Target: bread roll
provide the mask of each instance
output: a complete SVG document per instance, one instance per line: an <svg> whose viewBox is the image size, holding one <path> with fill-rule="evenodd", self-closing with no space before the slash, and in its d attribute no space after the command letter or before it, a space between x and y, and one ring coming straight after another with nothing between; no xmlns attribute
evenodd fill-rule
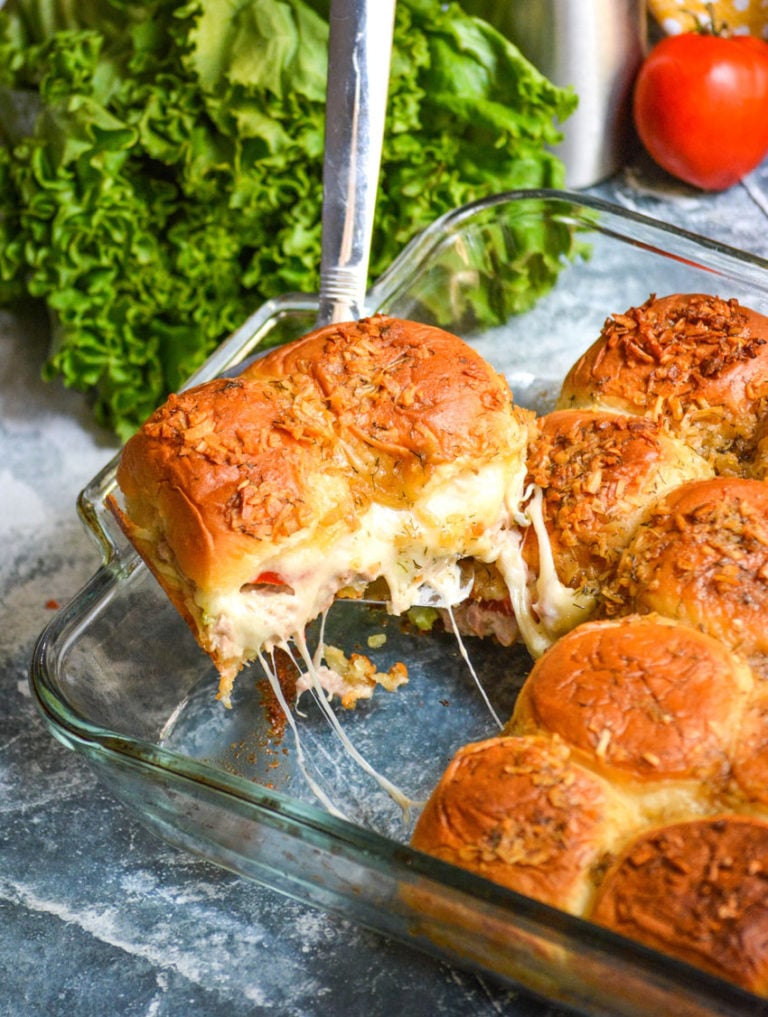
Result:
<svg viewBox="0 0 768 1017"><path fill-rule="evenodd" d="M768 649L768 485L753 479L719 477L682 485L657 503L621 558L611 610L617 613L655 613L685 622L720 640L726 646L745 657L759 673L765 673Z"/></svg>
<svg viewBox="0 0 768 1017"><path fill-rule="evenodd" d="M593 894L599 868L637 822L636 815L608 783L573 759L567 746L558 739L544 736L517 737L509 736L468 744L456 752L420 816L411 839L413 846L523 894L579 915Z"/></svg>
<svg viewBox="0 0 768 1017"><path fill-rule="evenodd" d="M731 815L683 822L642 833L609 870L601 886L591 916L593 921L760 994L768 991L768 823L754 818Z"/></svg>
<svg viewBox="0 0 768 1017"><path fill-rule="evenodd" d="M593 406L634 413L664 421L670 429L712 462L718 472L737 474L748 471L768 393L768 318L734 300L701 294L676 294L657 299L653 295L642 305L608 317L598 339L572 367L561 386L559 408Z"/></svg>
<svg viewBox="0 0 768 1017"><path fill-rule="evenodd" d="M125 446L116 475L125 505L113 505L130 537L213 660L221 676L219 695L227 703L236 672L260 653L303 633L308 622L329 607L339 591L358 595L379 577L385 581L391 610L398 615L415 603L424 584L449 603L462 594L462 558L505 563L505 577L514 583L522 568L516 515L523 493L528 414L514 406L507 383L462 340L437 328L380 316L354 323L329 326L262 358L233 380L215 380L170 398Z"/></svg>
<svg viewBox="0 0 768 1017"><path fill-rule="evenodd" d="M542 547L541 530L532 526L526 531L522 550L530 570L538 582L537 610L544 617L550 617L554 632L565 630L557 617L559 599L550 597L547 581L549 555L558 580L582 594L583 611L572 614L575 622L586 620L606 581L612 576L619 557L652 502L685 481L713 475L706 461L681 441L669 435L654 421L629 415L589 409L559 410L540 418L528 452L528 480L542 492L541 511L547 535Z"/></svg>
<svg viewBox="0 0 768 1017"><path fill-rule="evenodd" d="M509 731L553 734L584 755L586 762L614 783L635 795L641 808L653 822L706 810L725 789L731 758L754 683L749 668L717 640L685 625L652 616L630 616L619 621L590 621L567 634L536 662L517 699Z"/></svg>

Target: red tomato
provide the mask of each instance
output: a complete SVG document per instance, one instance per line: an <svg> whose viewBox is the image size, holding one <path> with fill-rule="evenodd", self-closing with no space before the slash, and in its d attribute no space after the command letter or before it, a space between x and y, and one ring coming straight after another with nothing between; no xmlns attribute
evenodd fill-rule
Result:
<svg viewBox="0 0 768 1017"><path fill-rule="evenodd" d="M665 38L650 51L639 71L634 90L634 120L640 138L654 160L672 175L705 190L723 190L733 185L761 162L768 152L768 43L752 36L730 36L689 32Z"/></svg>
<svg viewBox="0 0 768 1017"><path fill-rule="evenodd" d="M284 585L284 581L280 575L273 571L263 571L253 581L254 584L280 585Z"/></svg>

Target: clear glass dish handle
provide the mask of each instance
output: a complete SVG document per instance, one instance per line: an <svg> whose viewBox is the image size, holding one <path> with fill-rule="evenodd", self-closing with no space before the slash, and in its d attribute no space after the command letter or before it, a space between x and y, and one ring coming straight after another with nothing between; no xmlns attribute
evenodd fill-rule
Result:
<svg viewBox="0 0 768 1017"><path fill-rule="evenodd" d="M364 313L365 298L372 232L382 152L394 24L395 0L331 0L323 180L322 239L318 324L357 319Z"/></svg>

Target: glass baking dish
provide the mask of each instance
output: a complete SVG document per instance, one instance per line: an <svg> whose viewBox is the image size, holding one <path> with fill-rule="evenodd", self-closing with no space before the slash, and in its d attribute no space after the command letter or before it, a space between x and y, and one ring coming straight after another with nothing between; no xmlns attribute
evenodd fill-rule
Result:
<svg viewBox="0 0 768 1017"><path fill-rule="evenodd" d="M304 760L338 807L338 815L322 807L308 785L293 729L277 717L265 683L255 668L239 675L231 711L216 701L214 669L120 531L106 501L114 488L114 461L82 492L78 507L85 525L103 549L103 565L39 636L31 666L32 693L53 735L86 758L106 785L154 831L181 847L300 900L588 1014L748 1015L768 1012L768 1003L724 982L409 848L409 819L342 747L337 735L310 702L296 712ZM510 192L456 210L436 221L408 246L370 291L367 309L441 324L463 336L508 377L517 401L542 413L549 409L568 365L595 337L608 314L642 302L652 293L695 291L731 296L768 313L768 263L594 198L564 192ZM371 699L339 714L339 724L359 755L418 800L427 796L458 746L497 732L452 635L414 631L373 605L340 602L329 613L324 639L350 652L361 648L384 670L395 660L407 661L409 682L393 694L379 690ZM265 304L215 352L189 384L235 370L262 348L297 336L312 327L317 301L311 296L288 295ZM507 716L530 663L524 651L468 640L469 655L497 713Z"/></svg>

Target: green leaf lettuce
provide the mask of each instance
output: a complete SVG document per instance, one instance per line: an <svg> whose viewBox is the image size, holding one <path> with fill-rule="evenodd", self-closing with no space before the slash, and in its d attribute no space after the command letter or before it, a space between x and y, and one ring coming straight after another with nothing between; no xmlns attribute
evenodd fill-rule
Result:
<svg viewBox="0 0 768 1017"><path fill-rule="evenodd" d="M216 344L267 298L288 291L315 291L319 264L328 4L318 0L148 0L10 0L0 13L0 197L0 303L31 296L46 302L54 322L53 343L44 373L93 394L97 419L124 438L195 369ZM403 0L398 3L385 144L370 272L376 277L412 236L445 210L508 188L561 186L562 166L546 147L559 139L557 124L570 114L576 99L545 80L490 24L466 15L457 3Z"/></svg>

